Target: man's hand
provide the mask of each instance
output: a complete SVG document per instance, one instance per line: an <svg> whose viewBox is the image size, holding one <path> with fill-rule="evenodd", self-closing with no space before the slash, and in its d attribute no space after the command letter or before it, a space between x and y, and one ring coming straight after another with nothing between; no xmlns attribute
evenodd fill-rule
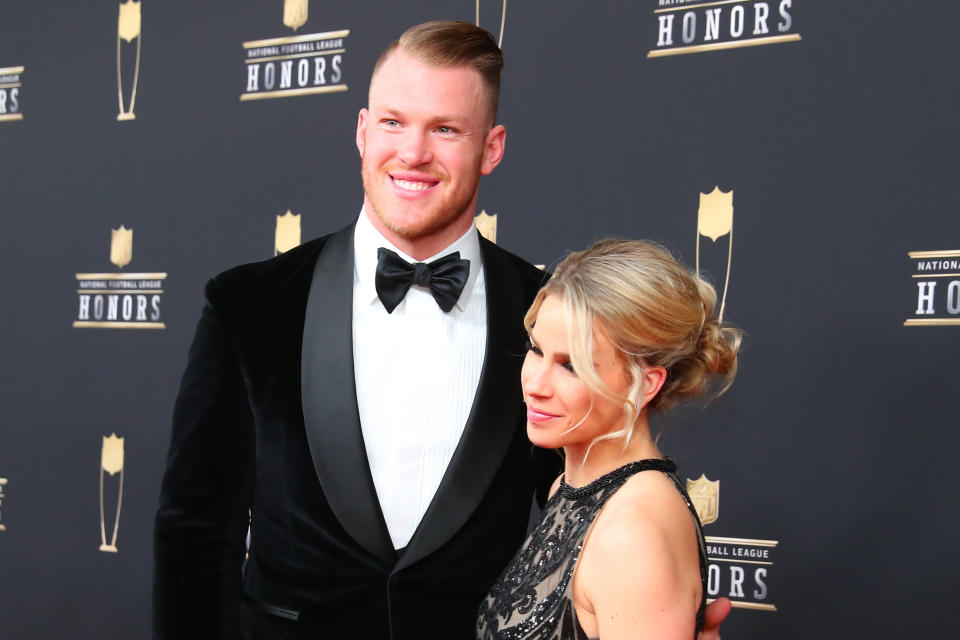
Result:
<svg viewBox="0 0 960 640"><path fill-rule="evenodd" d="M721 597L708 605L705 611L703 627L696 640L721 640L719 630L720 625L731 611L732 607L730 600L725 597Z"/></svg>

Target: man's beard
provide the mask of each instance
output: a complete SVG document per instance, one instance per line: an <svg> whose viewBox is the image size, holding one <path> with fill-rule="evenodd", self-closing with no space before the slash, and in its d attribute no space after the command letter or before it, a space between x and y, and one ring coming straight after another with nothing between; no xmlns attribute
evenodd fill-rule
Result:
<svg viewBox="0 0 960 640"><path fill-rule="evenodd" d="M374 213L386 229L405 240L413 241L438 233L449 227L462 216L475 197L479 180L479 159L478 159L475 178L471 184L463 184L457 191L447 194L421 213L411 224L402 224L403 216L390 216L389 202L381 202L380 193L376 189L378 179L383 178L382 186L385 190L390 188L389 166L379 169L372 169L364 159L361 172L365 195ZM392 203L394 207L402 211L407 205L401 201ZM445 175L437 176L435 172L429 172L431 176L440 178L439 184L444 184ZM390 196L385 196L383 200L388 200Z"/></svg>

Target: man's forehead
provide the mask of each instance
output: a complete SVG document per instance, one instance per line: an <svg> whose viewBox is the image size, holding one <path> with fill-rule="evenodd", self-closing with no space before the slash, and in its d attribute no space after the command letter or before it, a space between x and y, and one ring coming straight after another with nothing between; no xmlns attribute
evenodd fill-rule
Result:
<svg viewBox="0 0 960 640"><path fill-rule="evenodd" d="M485 107L484 87L477 71L467 67L449 67L443 68L420 64L418 68L383 65L371 83L367 105L372 109L398 108L409 109L424 109L459 112L463 115L477 112Z"/></svg>
<svg viewBox="0 0 960 640"><path fill-rule="evenodd" d="M452 65L442 66L433 64L417 56L397 47L375 71L370 83L370 92L381 85L391 85L401 82L411 84L419 84L426 85L432 88L443 87L445 83L474 83L477 89L483 89L483 80L479 72L471 66L465 65Z"/></svg>

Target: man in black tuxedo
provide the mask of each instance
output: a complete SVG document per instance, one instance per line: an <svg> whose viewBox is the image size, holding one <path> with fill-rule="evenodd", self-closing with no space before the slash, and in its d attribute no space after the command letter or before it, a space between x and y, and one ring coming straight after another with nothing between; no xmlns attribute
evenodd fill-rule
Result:
<svg viewBox="0 0 960 640"><path fill-rule="evenodd" d="M368 108L360 111L356 133L364 186L364 204L356 223L264 262L238 267L212 278L175 407L172 437L155 529L154 633L155 638L471 638L479 602L524 538L532 495L543 493L560 467L558 457L534 450L525 437L525 415L518 380L526 340L521 319L544 277L541 271L480 237L473 225L479 177L493 171L504 154L505 128L495 124L502 56L488 33L465 23L437 22L411 28L382 54L371 81ZM249 557L243 561L249 519Z"/></svg>
<svg viewBox="0 0 960 640"><path fill-rule="evenodd" d="M174 412L172 439L156 522L154 608L155 638L233 638L237 637L471 638L477 605L523 539L534 489L547 486L558 465L546 472L525 436L525 417L518 380L525 340L521 319L544 277L541 271L480 237L473 225L479 177L490 173L502 159L506 129L494 123L502 57L491 36L470 24L446 22L415 26L385 52L373 74L368 107L360 112L357 131L365 194L358 222L268 261L239 267L212 278ZM400 262L434 262L455 250L461 253L427 276L421 266L412 285L386 286L381 280ZM461 360L432 376L419 359L450 360ZM393 288L390 312L371 291ZM250 556L243 568L248 512L250 516ZM443 291L453 281L463 293ZM379 258L380 246L395 253Z"/></svg>

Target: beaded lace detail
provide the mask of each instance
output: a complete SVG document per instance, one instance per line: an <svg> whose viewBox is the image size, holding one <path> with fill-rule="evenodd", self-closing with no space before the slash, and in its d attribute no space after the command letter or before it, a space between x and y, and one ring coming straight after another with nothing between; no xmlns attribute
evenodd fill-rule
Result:
<svg viewBox="0 0 960 640"><path fill-rule="evenodd" d="M579 488L570 487L562 478L559 488L545 506L541 520L503 572L480 607L478 614L477 635L478 640L589 640L577 618L572 599L571 580L585 538L591 524L607 499L632 476L641 471L654 470L662 472L669 477L680 492L693 515L700 547L700 567L704 595L706 591L706 558L704 542L695 510L674 472L677 466L670 460L646 459L629 463ZM701 627L704 605L703 599L697 615L696 630Z"/></svg>

